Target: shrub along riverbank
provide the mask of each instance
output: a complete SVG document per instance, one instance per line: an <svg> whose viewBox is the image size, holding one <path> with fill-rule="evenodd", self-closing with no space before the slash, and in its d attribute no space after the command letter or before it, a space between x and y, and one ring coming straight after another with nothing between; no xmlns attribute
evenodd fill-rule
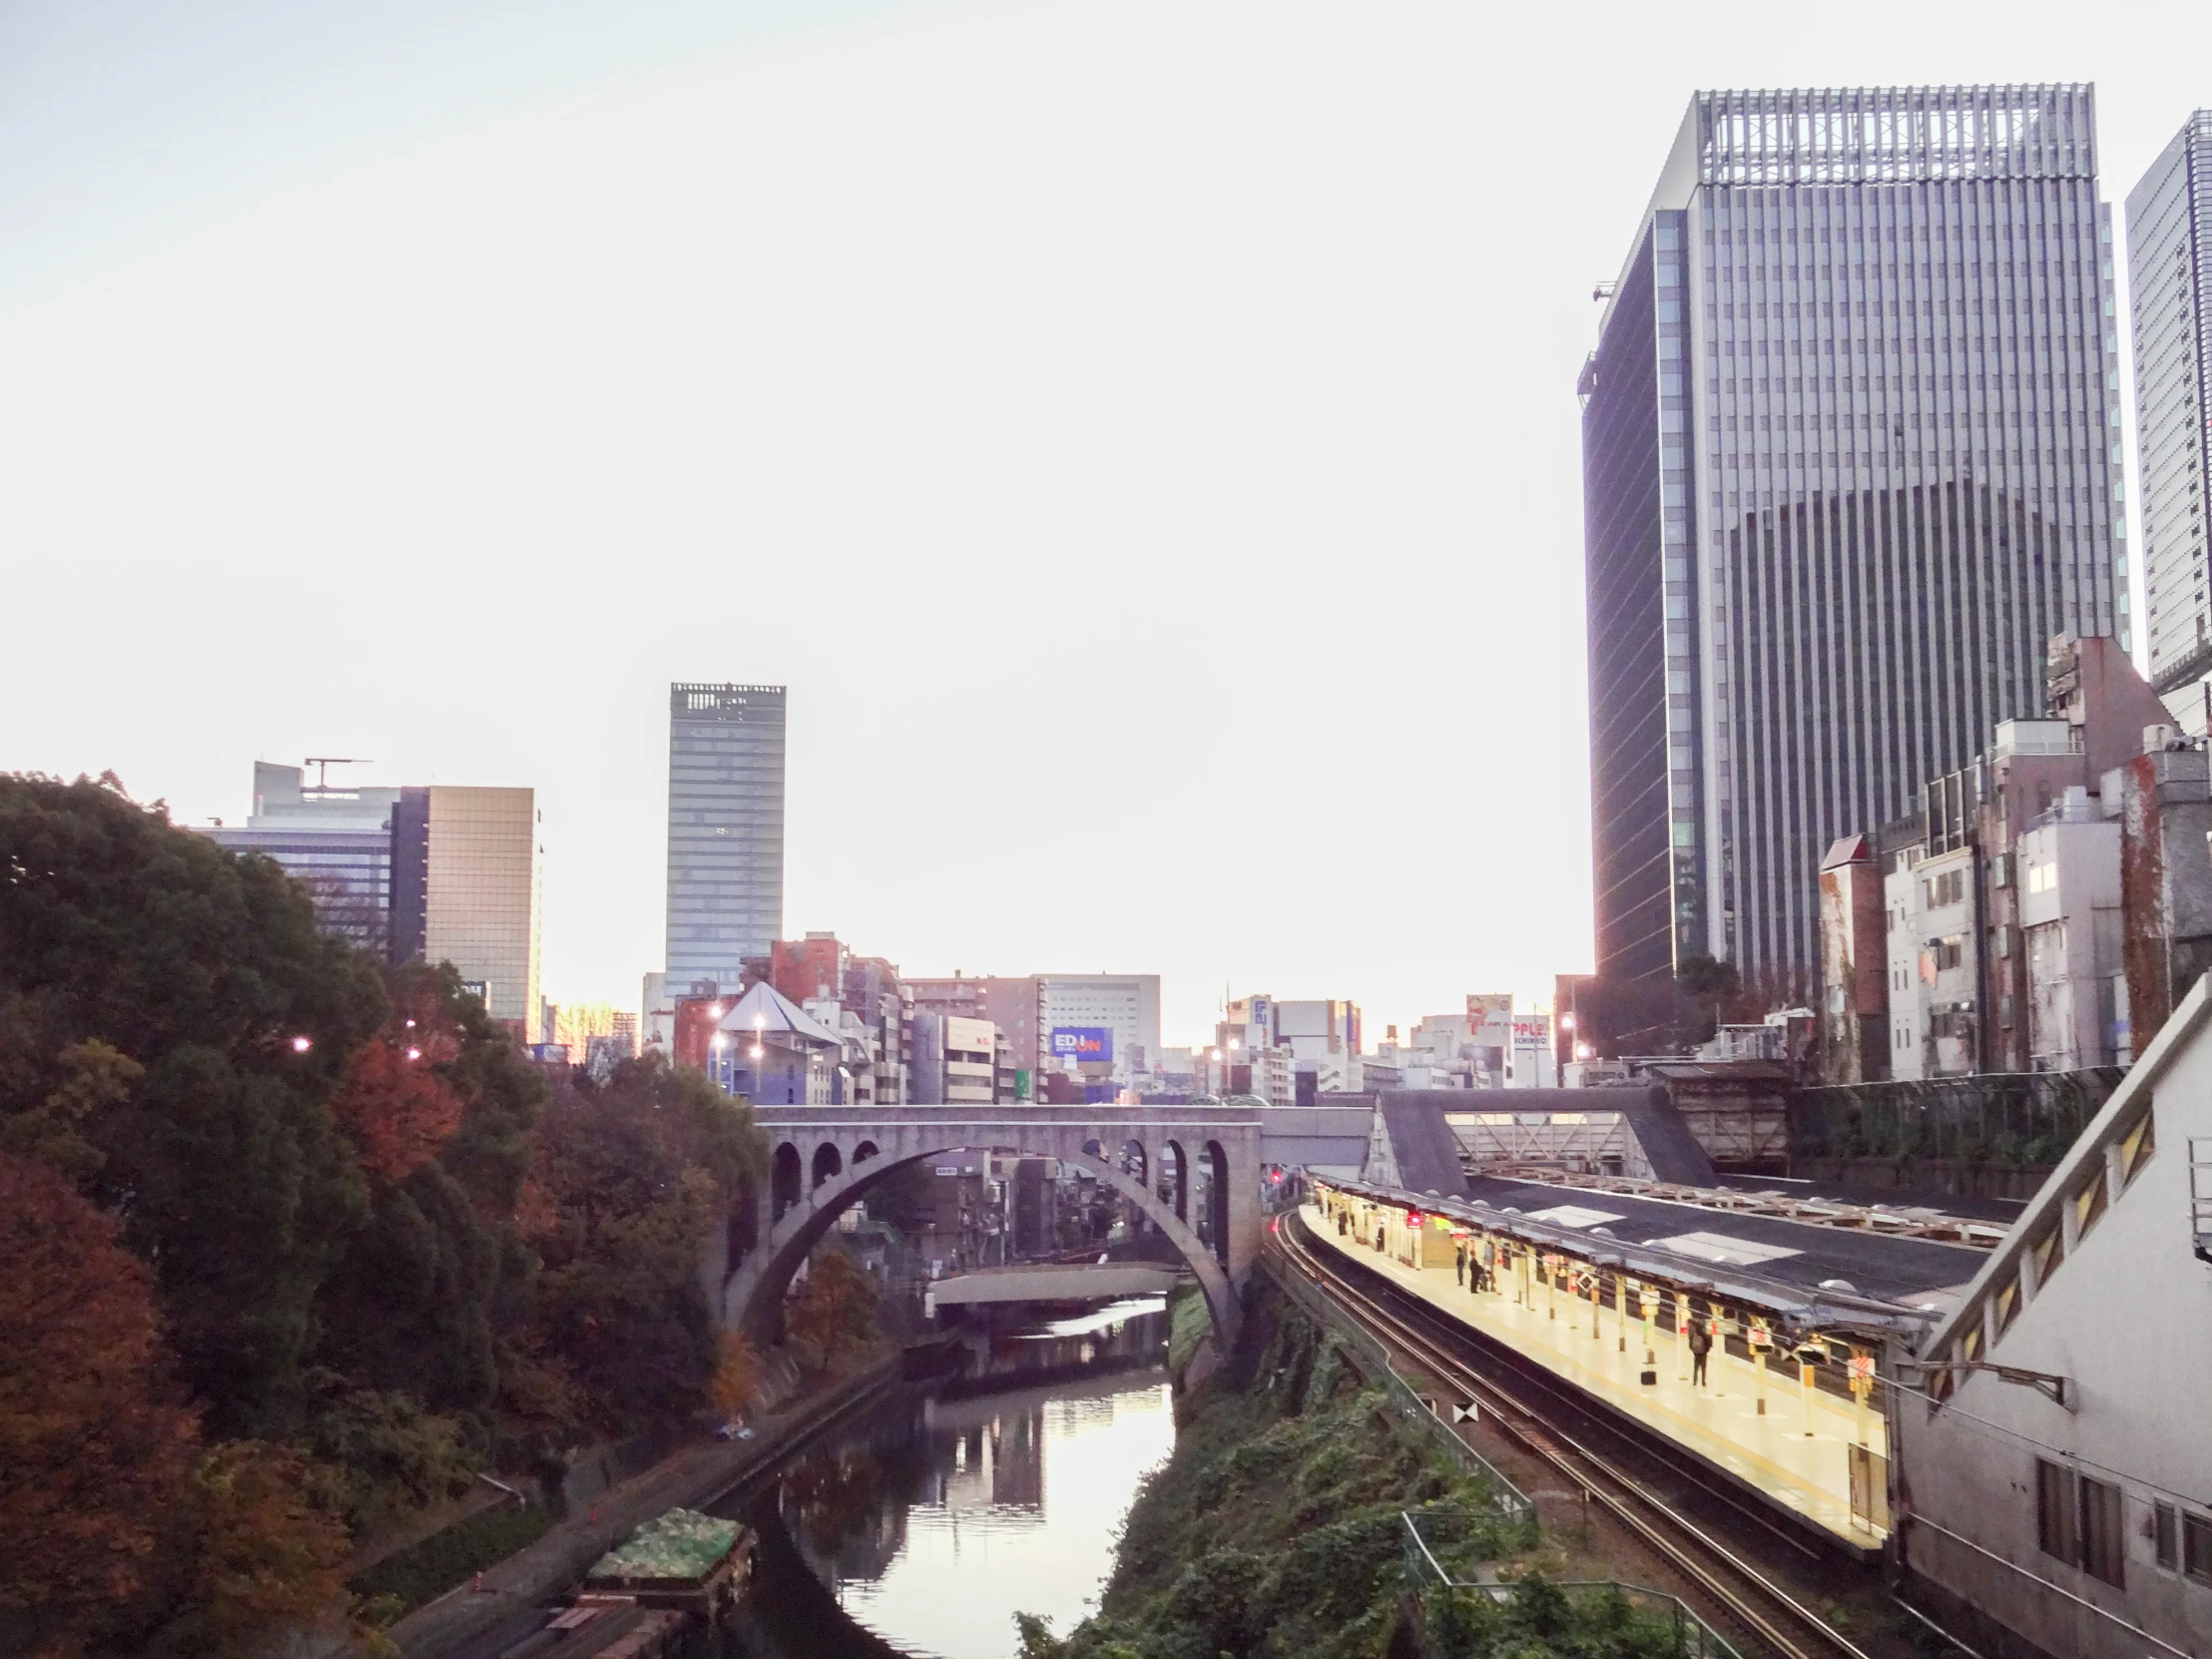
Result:
<svg viewBox="0 0 2212 1659"><path fill-rule="evenodd" d="M1146 1483L1128 1516L1099 1613L1060 1637L1032 1616L1019 1619L1025 1659L1545 1659L1549 1656L1637 1656L1673 1653L1674 1631L1614 1595L1569 1597L1553 1583L1570 1565L1556 1539L1499 1515L1486 1480L1469 1474L1423 1421L1409 1420L1362 1378L1349 1351L1256 1274L1236 1362L1181 1394L1175 1453ZM1464 1581L1488 1566L1518 1587L1503 1601L1422 1581L1407 1567L1405 1515L1410 1514L1444 1570Z"/></svg>

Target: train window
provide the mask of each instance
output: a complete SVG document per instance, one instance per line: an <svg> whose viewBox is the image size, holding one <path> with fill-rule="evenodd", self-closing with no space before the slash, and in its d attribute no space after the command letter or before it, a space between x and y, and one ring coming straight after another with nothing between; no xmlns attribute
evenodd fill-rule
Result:
<svg viewBox="0 0 2212 1659"><path fill-rule="evenodd" d="M1981 1345L1982 1331L1977 1327L1966 1333L1960 1345L1959 1353L1962 1361L1971 1362L1978 1358Z"/></svg>
<svg viewBox="0 0 2212 1659"><path fill-rule="evenodd" d="M2169 1571L2178 1567L2179 1539L2178 1513L2173 1505L2157 1501L2153 1506L2155 1556L2158 1566Z"/></svg>
<svg viewBox="0 0 2212 1659"><path fill-rule="evenodd" d="M2154 1131L2152 1114L2147 1110L2140 1121L2121 1143L2120 1156L2123 1184L2130 1183L2146 1162L2154 1149Z"/></svg>
<svg viewBox="0 0 2212 1659"><path fill-rule="evenodd" d="M2182 1568L2188 1577L2212 1584L2212 1519L2185 1511L2182 1515Z"/></svg>

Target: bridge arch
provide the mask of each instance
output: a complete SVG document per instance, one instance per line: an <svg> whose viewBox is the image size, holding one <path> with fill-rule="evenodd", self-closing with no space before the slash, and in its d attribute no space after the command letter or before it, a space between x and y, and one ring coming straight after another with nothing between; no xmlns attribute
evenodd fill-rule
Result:
<svg viewBox="0 0 2212 1659"><path fill-rule="evenodd" d="M1208 1240L1220 1261L1225 1264L1230 1260L1229 1211L1231 1192L1230 1159L1218 1140L1210 1139L1205 1142L1202 1155L1208 1182L1207 1206Z"/></svg>
<svg viewBox="0 0 2212 1659"><path fill-rule="evenodd" d="M1172 1206L1178 1218L1189 1221L1190 1163L1188 1154L1180 1141L1170 1137L1162 1143L1163 1153L1172 1154L1172 1175L1163 1170L1163 1182L1172 1182Z"/></svg>
<svg viewBox="0 0 2212 1659"><path fill-rule="evenodd" d="M772 1157L771 1196L771 1220L779 1220L803 1198L804 1179L802 1158L797 1146L789 1141L783 1141L775 1147Z"/></svg>
<svg viewBox="0 0 2212 1659"><path fill-rule="evenodd" d="M839 1149L833 1141L825 1141L818 1146L813 1156L811 1190L818 1190L844 1171L844 1159Z"/></svg>
<svg viewBox="0 0 2212 1659"><path fill-rule="evenodd" d="M763 1345L780 1338L783 1303L793 1279L818 1244L832 1230L839 1215L896 1172L961 1149L968 1141L928 1136L918 1149L868 1158L831 1175L778 1217L759 1246L746 1253L721 1286L720 1305L723 1322ZM1063 1149L1043 1154L1078 1165L1130 1200L1174 1245L1198 1278L1221 1349L1226 1353L1234 1339L1240 1309L1225 1263L1173 1210L1135 1178L1119 1169L1117 1158Z"/></svg>

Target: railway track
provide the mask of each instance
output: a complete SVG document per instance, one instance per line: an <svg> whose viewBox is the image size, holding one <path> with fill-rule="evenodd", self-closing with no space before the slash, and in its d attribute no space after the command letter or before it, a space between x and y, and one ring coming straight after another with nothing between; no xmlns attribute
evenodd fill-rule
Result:
<svg viewBox="0 0 2212 1659"><path fill-rule="evenodd" d="M1387 1348L1400 1351L1483 1405L1496 1426L1612 1516L1694 1584L1727 1625L1785 1659L1874 1659L1869 1654L1735 1549L1510 1388L1477 1370L1453 1345L1408 1319L1361 1286L1322 1254L1305 1246L1288 1224L1271 1231L1272 1246L1299 1277L1324 1290L1344 1312Z"/></svg>

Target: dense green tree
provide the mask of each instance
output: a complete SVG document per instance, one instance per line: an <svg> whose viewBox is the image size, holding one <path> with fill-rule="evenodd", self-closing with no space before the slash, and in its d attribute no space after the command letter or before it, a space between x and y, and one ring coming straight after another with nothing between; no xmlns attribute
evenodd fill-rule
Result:
<svg viewBox="0 0 2212 1659"><path fill-rule="evenodd" d="M319 1304L324 1333L316 1355L322 1365L365 1387L408 1392L434 1410L487 1411L499 1390L498 1337L524 1324L534 1261L513 1223L544 1083L473 996L463 993L452 967L414 964L387 973L391 1017L354 1055L333 1106L360 1163L369 1194L365 1217L331 1272Z"/></svg>
<svg viewBox="0 0 2212 1659"><path fill-rule="evenodd" d="M112 775L97 782L0 777L0 1123L10 1124L9 1144L39 1145L80 1174L91 1197L123 1218L123 1242L157 1267L165 1322L192 1390L208 1404L215 1433L260 1432L289 1409L315 1335L315 1293L364 1212L367 1192L327 1106L350 1053L382 1020L386 1002L372 962L318 931L307 895L268 858L235 855L127 799Z"/></svg>
<svg viewBox="0 0 2212 1659"><path fill-rule="evenodd" d="M698 1404L718 1365L714 1320L698 1278L703 1252L765 1160L765 1143L745 1102L723 1095L695 1068L671 1068L656 1055L623 1064L603 1087L581 1080L556 1089L539 1122L524 1209L526 1236L543 1262L535 1287L533 1325L522 1347L573 1385L591 1422L611 1429L643 1415L684 1412Z"/></svg>

